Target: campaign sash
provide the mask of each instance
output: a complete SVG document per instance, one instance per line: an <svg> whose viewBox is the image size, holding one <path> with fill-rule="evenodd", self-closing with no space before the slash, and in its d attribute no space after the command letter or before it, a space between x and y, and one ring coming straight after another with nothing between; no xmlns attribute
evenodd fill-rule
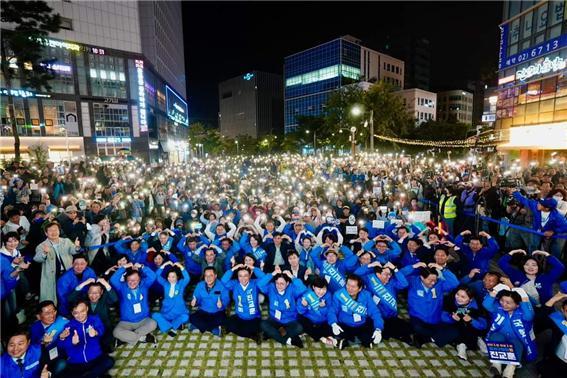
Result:
<svg viewBox="0 0 567 378"><path fill-rule="evenodd" d="M536 346L533 340L533 331L532 327L527 331L521 318L521 311L516 310L510 318L512 327L515 335L521 340L525 347L526 359L529 362L534 361L537 357L537 353ZM486 338L489 341L491 334L499 330L502 326L506 317L503 310L499 309ZM522 356L518 356L518 359L521 360Z"/></svg>
<svg viewBox="0 0 567 378"><path fill-rule="evenodd" d="M345 288L341 288L338 292L337 298L339 299L343 311L365 316L367 312L367 307L361 304L356 301L350 296ZM345 311L346 308L349 311Z"/></svg>
<svg viewBox="0 0 567 378"><path fill-rule="evenodd" d="M346 284L346 282L343 276L333 263L331 264L324 260L323 265L323 274L336 282L340 287L344 287Z"/></svg>
<svg viewBox="0 0 567 378"><path fill-rule="evenodd" d="M388 290L382 283L374 273L369 276L369 281L373 294L380 298L380 302L387 306L391 310L397 313L397 303L396 299Z"/></svg>
<svg viewBox="0 0 567 378"><path fill-rule="evenodd" d="M317 313L320 313L320 299L314 292L314 291L309 289L304 295L304 298L308 303L309 308L313 311Z"/></svg>

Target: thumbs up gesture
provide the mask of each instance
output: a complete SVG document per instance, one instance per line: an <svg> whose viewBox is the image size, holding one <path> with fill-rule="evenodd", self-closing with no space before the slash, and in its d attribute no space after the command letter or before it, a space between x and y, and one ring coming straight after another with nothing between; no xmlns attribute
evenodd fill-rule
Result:
<svg viewBox="0 0 567 378"><path fill-rule="evenodd" d="M79 342L79 336L76 330L75 329L72 337L72 343L73 345L77 345Z"/></svg>
<svg viewBox="0 0 567 378"><path fill-rule="evenodd" d="M50 377L50 373L47 368L48 367L47 364L45 364L41 372L40 378L48 378Z"/></svg>
<svg viewBox="0 0 567 378"><path fill-rule="evenodd" d="M191 307L195 307L197 302L196 297L193 297L192 301L191 302Z"/></svg>
<svg viewBox="0 0 567 378"><path fill-rule="evenodd" d="M217 304L217 308L221 309L222 307L222 302L220 298L221 297L218 297Z"/></svg>
<svg viewBox="0 0 567 378"><path fill-rule="evenodd" d="M98 332L94 329L95 328L91 326L93 325L89 325L88 332L88 333L90 337L94 337L98 335Z"/></svg>

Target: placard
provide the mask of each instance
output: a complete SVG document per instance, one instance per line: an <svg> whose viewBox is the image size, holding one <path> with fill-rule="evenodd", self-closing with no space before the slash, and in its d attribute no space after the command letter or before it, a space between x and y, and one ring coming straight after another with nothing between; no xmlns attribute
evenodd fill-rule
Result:
<svg viewBox="0 0 567 378"><path fill-rule="evenodd" d="M346 234L349 235L357 235L358 233L358 227L356 226L346 226Z"/></svg>
<svg viewBox="0 0 567 378"><path fill-rule="evenodd" d="M431 211L414 211L409 213L409 215L408 219L412 222L417 222L426 223L430 221L431 219Z"/></svg>
<svg viewBox="0 0 567 378"><path fill-rule="evenodd" d="M516 365L520 364L516 357L513 344L507 343L494 342L486 341L488 352L489 359L491 363L500 363Z"/></svg>
<svg viewBox="0 0 567 378"><path fill-rule="evenodd" d="M385 224L386 222L382 220L373 220L372 223L372 227L376 229L383 229L385 228Z"/></svg>

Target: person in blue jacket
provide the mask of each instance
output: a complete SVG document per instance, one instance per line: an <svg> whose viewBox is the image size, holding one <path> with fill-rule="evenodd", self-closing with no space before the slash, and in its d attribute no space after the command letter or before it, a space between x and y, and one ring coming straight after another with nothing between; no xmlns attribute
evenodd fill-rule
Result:
<svg viewBox="0 0 567 378"><path fill-rule="evenodd" d="M260 235L256 234L252 234L248 231L244 231L241 236L239 241L240 249L246 254L252 254L259 265L266 259L267 255L266 251L261 247L262 239Z"/></svg>
<svg viewBox="0 0 567 378"><path fill-rule="evenodd" d="M57 281L57 293L59 309L60 313L65 316L69 314L68 301L68 296L79 286L86 281L90 279L96 280L97 276L93 269L88 266L88 261L86 256L82 254L73 255L73 260L72 267L61 276ZM85 285L80 288L84 292L88 291Z"/></svg>
<svg viewBox="0 0 567 378"><path fill-rule="evenodd" d="M61 341L62 348L65 350L67 357L67 366L63 374L65 377L78 378L95 378L100 377L107 373L114 365L114 360L103 352L101 344L101 338L105 331L103 323L97 315L89 314L89 303L84 300L80 300L73 304L71 309L73 317L59 337Z"/></svg>
<svg viewBox="0 0 567 378"><path fill-rule="evenodd" d="M117 242L114 246L117 252L117 253L128 256L128 260L134 263L145 264L147 260L147 242L142 240L136 239L132 239L131 235ZM126 246L128 242L130 243L129 247Z"/></svg>
<svg viewBox="0 0 567 378"><path fill-rule="evenodd" d="M533 325L534 313L533 308L527 295L523 289L519 288L514 288L510 290L497 288L484 298L483 306L491 315L490 329L486 337L487 342L495 342L512 344L514 351L516 361L520 363L525 362L532 362L536 360L537 356L537 348L535 344L535 338L533 334ZM491 372L495 375L512 378L517 365L509 364L502 371L502 364L494 362L491 366Z"/></svg>
<svg viewBox="0 0 567 378"><path fill-rule="evenodd" d="M297 319L297 314L296 303L297 299L306 289L301 280L294 277L291 272L287 270L282 272L280 267L276 266L271 274L267 274L256 282L261 292L268 296L269 304L269 318L261 321L261 328L264 334L284 345L292 345L302 348L303 344L299 336L303 332L303 328Z"/></svg>
<svg viewBox="0 0 567 378"><path fill-rule="evenodd" d="M503 272L507 275L514 286L523 288L526 292L534 308L535 314L534 327L537 333L543 330L551 327L544 305L553 295L553 284L558 281L561 276L565 271L565 267L560 260L544 251L533 251L531 255L527 255L526 251L522 250L513 250L501 258L498 263ZM545 270L543 265L547 265Z"/></svg>
<svg viewBox="0 0 567 378"><path fill-rule="evenodd" d="M44 301L39 303L37 310L37 320L30 327L31 344L41 345L42 349L45 353L49 371L56 375L60 374L66 368L66 362L63 351L60 347L59 342L59 336L64 329L69 320L62 316L58 315L57 308L53 301Z"/></svg>
<svg viewBox="0 0 567 378"><path fill-rule="evenodd" d="M229 317L226 322L226 330L242 337L250 338L261 344L260 326L261 318L261 309L259 305L258 298L259 290L257 286L257 281L265 275L259 268L252 269L242 264L237 264L230 270L225 273L221 280L225 287L232 292L232 298L234 302L234 310L235 314ZM253 271L256 279L250 279ZM233 279L233 275L236 275L236 279Z"/></svg>
<svg viewBox="0 0 567 378"><path fill-rule="evenodd" d="M52 375L46 364L42 364L42 352L40 346L35 344L31 343L29 333L22 329L14 332L8 340L6 351L1 355L0 372L0 378L48 378Z"/></svg>
<svg viewBox="0 0 567 378"><path fill-rule="evenodd" d="M475 279L480 279L488 270L490 261L500 249L497 241L484 231L479 232L478 237L474 236L471 236L468 244L464 244L464 236L471 235L473 234L470 230L464 230L455 238L455 243L461 250L461 254L464 258L463 268L465 272L469 272L473 269L479 269L479 272ZM487 245L485 246L481 243L480 237L485 237L487 240Z"/></svg>
<svg viewBox="0 0 567 378"><path fill-rule="evenodd" d="M356 255L351 252L348 248L343 251L344 255L344 259L340 261L336 247L336 246L328 248L324 253L325 261L321 257L322 249L329 245L324 245L322 246L316 246L312 251L312 257L315 265L319 271L319 274L328 281L330 291L334 292L344 287L346 283L345 275L349 271L356 265L358 259Z"/></svg>
<svg viewBox="0 0 567 378"><path fill-rule="evenodd" d="M332 295L327 289L328 285L327 281L320 276L316 276L312 279L310 288L305 291L297 301L297 309L299 316L298 318L303 328L304 332L313 338L313 340L320 341L326 345L335 346L337 342L332 336L332 331L327 321L328 316L328 312L331 307Z"/></svg>
<svg viewBox="0 0 567 378"><path fill-rule="evenodd" d="M116 339L126 343L133 344L139 342L155 343L157 339L150 333L156 329L157 324L150 316L150 309L148 300L149 295L148 291L156 279L155 273L150 269L139 264L128 263L117 270L113 275L110 280L112 286L116 291L119 297L120 307L120 321L113 330L113 334Z"/></svg>
<svg viewBox="0 0 567 378"><path fill-rule="evenodd" d="M173 337L177 336L177 330L189 321L189 312L186 306L183 295L186 287L191 279L181 263L173 263L169 261L161 266L156 273L158 283L162 286L164 298L162 302L161 310L152 314L152 318L156 321L161 332ZM163 278L164 269L168 266L172 267L167 272L167 279Z"/></svg>
<svg viewBox="0 0 567 378"><path fill-rule="evenodd" d="M206 267L203 272L203 281L199 282L195 288L191 302L191 307L198 307L198 309L190 315L191 329L196 328L202 333L209 331L217 336L221 336L221 331L226 319L226 309L230 302L229 292L218 278L216 270L212 267Z"/></svg>
<svg viewBox="0 0 567 378"><path fill-rule="evenodd" d="M189 237L187 235L180 239L177 245L178 250L183 254L185 267L189 273L193 281L197 282L201 275L202 271L201 265L192 258L192 257L198 250L203 243L200 242L198 238L193 236Z"/></svg>
<svg viewBox="0 0 567 378"><path fill-rule="evenodd" d="M467 349L474 350L477 348L477 338L484 335L487 328L487 321L484 309L479 307L474 297L474 292L466 286L462 285L456 288L452 301L449 297L444 304L444 310L442 314L442 319L444 323L451 325L457 330L457 335L453 342L457 344L456 348L458 357L467 361Z"/></svg>
<svg viewBox="0 0 567 378"><path fill-rule="evenodd" d="M437 346L442 347L452 341L456 336L456 331L451 329L442 323L442 314L444 295L457 287L459 282L452 272L447 269L443 269L434 263L430 263L428 267L424 262L419 262L412 266L408 266L402 269L402 273L406 275L409 284L408 291L408 306L410 321L414 334L414 345L420 348L422 344L432 340Z"/></svg>
<svg viewBox="0 0 567 378"><path fill-rule="evenodd" d="M427 263L430 259L431 254L429 250L425 247L424 248L423 242L420 238L414 237L415 238L405 239L405 245L402 246L402 254L400 258L399 266L404 267L413 265L419 262L423 262Z"/></svg>
<svg viewBox="0 0 567 378"><path fill-rule="evenodd" d="M348 345L349 341L353 341L355 337L359 339L364 347L370 347L374 344L378 344L382 339L383 320L379 310L372 298L372 294L363 289L363 279L356 275L348 275L345 287L340 289L333 294L331 305L328 315L328 323L331 327L334 335L338 340L338 349L345 349Z"/></svg>
<svg viewBox="0 0 567 378"><path fill-rule="evenodd" d="M398 291L402 290L408 287L408 282L405 276L390 262L383 265L376 261L368 265L358 268L354 273L362 278L365 284L366 289L373 295L373 299L379 309L384 320L384 326L383 335L384 339L395 338L407 343L411 343L411 328L408 322L398 317Z"/></svg>
<svg viewBox="0 0 567 378"><path fill-rule="evenodd" d="M389 236L385 235L379 235L372 240L371 240L363 244L363 249L374 252L375 258L379 263L383 265L389 262L395 264L400 256L402 251L399 245L395 242Z"/></svg>
<svg viewBox="0 0 567 378"><path fill-rule="evenodd" d="M550 318L553 324L551 341L549 342L547 350L544 351L544 355L542 361L538 362L538 370L542 378L553 378L567 375L567 359L565 355L567 352L567 280L560 285L560 291L557 293L545 303ZM554 309L556 304L559 304L557 310Z"/></svg>

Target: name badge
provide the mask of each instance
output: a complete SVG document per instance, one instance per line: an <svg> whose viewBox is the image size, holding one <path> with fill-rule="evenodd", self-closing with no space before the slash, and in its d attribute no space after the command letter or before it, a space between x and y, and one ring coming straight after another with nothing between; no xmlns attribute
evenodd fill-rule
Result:
<svg viewBox="0 0 567 378"><path fill-rule="evenodd" d="M424 297L424 291L422 290L417 290L417 295L420 297Z"/></svg>
<svg viewBox="0 0 567 378"><path fill-rule="evenodd" d="M362 319L360 315L356 313L354 313L353 316L353 321L356 322L360 322Z"/></svg>
<svg viewBox="0 0 567 378"><path fill-rule="evenodd" d="M432 288L431 290L432 294L432 298L435 298L433 299L437 298L436 292L435 288Z"/></svg>
<svg viewBox="0 0 567 378"><path fill-rule="evenodd" d="M274 319L281 320L281 312L279 310L275 310L274 316L276 318Z"/></svg>
<svg viewBox="0 0 567 378"><path fill-rule="evenodd" d="M58 356L58 350L56 347L49 350L49 359L52 360L56 359Z"/></svg>
<svg viewBox="0 0 567 378"><path fill-rule="evenodd" d="M140 303L137 303L133 304L133 309L135 314L141 313L142 311L141 305Z"/></svg>

